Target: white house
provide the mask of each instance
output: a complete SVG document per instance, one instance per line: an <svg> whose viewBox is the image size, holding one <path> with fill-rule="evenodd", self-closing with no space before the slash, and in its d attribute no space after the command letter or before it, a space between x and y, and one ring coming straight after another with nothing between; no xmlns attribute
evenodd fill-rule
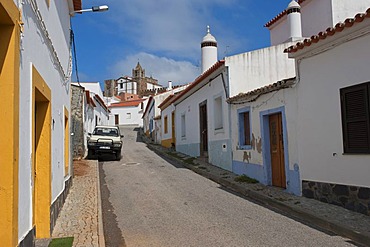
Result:
<svg viewBox="0 0 370 247"><path fill-rule="evenodd" d="M153 137L154 125L155 111L154 106L155 108L155 101L152 95L148 99L147 106L146 104L145 110L142 117L143 121L143 130L146 136L151 137Z"/></svg>
<svg viewBox="0 0 370 247"><path fill-rule="evenodd" d="M81 82L79 83L73 83L73 84L82 86L85 91L85 96L83 101L84 106L83 109L84 111L83 116L84 146L87 147L87 140L88 134L93 132L95 126L100 125L109 125L110 117L110 111L104 100L103 94L99 82Z"/></svg>
<svg viewBox="0 0 370 247"><path fill-rule="evenodd" d="M302 37L309 37L322 31L329 27L333 26L337 23L353 16L358 13L367 9L370 4L370 0L297 0L300 7L298 10L296 7L296 2L292 0L290 7L284 10L279 14L264 25L270 30L270 35L271 45L277 45L289 41L293 41L297 40L295 35L297 32L297 28L301 30ZM296 21L299 14L301 14L301 27Z"/></svg>
<svg viewBox="0 0 370 247"><path fill-rule="evenodd" d="M158 106L163 102L171 95L176 94L184 90L189 84L181 85L173 88L170 82L170 86L163 92L150 96L143 115L143 125L144 133L152 138L157 144L161 144L162 140L163 130L164 125L163 120L161 116L161 110Z"/></svg>
<svg viewBox="0 0 370 247"><path fill-rule="evenodd" d="M175 98L175 94L172 94L166 98L158 107L161 111L161 117L157 119L162 121L157 122L157 127L160 123L161 143L161 145L168 148L173 147L175 147L176 143L176 138L175 133L176 129L175 122L175 107L173 103L173 101Z"/></svg>
<svg viewBox="0 0 370 247"><path fill-rule="evenodd" d="M111 117L109 121L110 125L131 125L143 127L143 121L142 117L144 109L146 99L140 99L138 100L133 100L114 103L110 104L109 108L111 112Z"/></svg>
<svg viewBox="0 0 370 247"><path fill-rule="evenodd" d="M297 68L297 89L296 112L297 116L296 127L292 126L297 138L298 163L302 182L302 192L304 196L339 205L365 214L370 215L370 178L370 85L370 73L369 66L370 48L370 7L355 16L340 23L291 47L286 50L290 57L295 59ZM288 134L290 134L290 126L288 126Z"/></svg>
<svg viewBox="0 0 370 247"><path fill-rule="evenodd" d="M200 76L173 100L173 105L175 106L176 146L176 151L196 157L204 157L212 164L227 170L232 170L231 157L231 148L229 114L229 107L225 102L229 95L228 88L228 75L224 60L220 60Z"/></svg>
<svg viewBox="0 0 370 247"><path fill-rule="evenodd" d="M233 156L232 167L232 171L237 174L245 174L250 177L257 179L260 183L285 188L288 192L300 195L300 176L298 163L296 123L297 105L297 96L295 87L295 77L283 80L277 81L248 92L239 94L226 100L231 105L232 152Z"/></svg>
<svg viewBox="0 0 370 247"><path fill-rule="evenodd" d="M346 104L342 99L360 87L365 88L370 78L366 63L369 40L369 9L366 14L359 14L355 17L308 38L285 49L291 59L295 57L296 77L275 78L275 81L261 80L270 83L256 88L252 87L243 93L235 94L227 100L231 107L233 173L244 174L257 179L262 183L281 187L292 193L318 199L364 213L369 215L369 183L367 178L370 173L368 153L369 147L363 140L370 140L366 136L368 132L360 132L358 127L347 133L345 129L353 123L342 115ZM365 144L360 154L353 155L354 150L348 152L348 138L351 133L358 139L354 141L354 145ZM234 66L229 63L230 77L230 91L236 83L231 80L236 77L231 73ZM355 108L365 110L368 105L367 101ZM254 82L253 77L247 76L246 81ZM363 125L369 127L369 123L362 122ZM364 112L359 115L365 116L369 113ZM260 66L263 72L266 66Z"/></svg>
<svg viewBox="0 0 370 247"><path fill-rule="evenodd" d="M138 94L140 93L140 86L140 82L132 78L132 77L125 76L117 79L117 94L123 93ZM159 89L163 88L163 86L156 83L156 82L153 78L153 82L151 82L148 78L148 80L145 85L145 88L142 88L141 90L152 90Z"/></svg>
<svg viewBox="0 0 370 247"><path fill-rule="evenodd" d="M54 225L71 183L71 160L69 139L70 111L70 86L72 63L70 40L70 12L81 8L81 1L33 1L0 0L0 48L0 96L3 101L3 105L0 114L0 134L1 138L0 147L0 236L2 246L32 246L35 238L49 238Z"/></svg>

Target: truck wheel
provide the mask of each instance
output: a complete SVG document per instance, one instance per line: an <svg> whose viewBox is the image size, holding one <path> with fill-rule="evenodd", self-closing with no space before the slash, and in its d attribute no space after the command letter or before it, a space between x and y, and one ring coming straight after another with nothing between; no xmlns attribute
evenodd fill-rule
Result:
<svg viewBox="0 0 370 247"><path fill-rule="evenodd" d="M88 154L87 157L88 159L92 159L94 155L94 154L93 150L88 150Z"/></svg>
<svg viewBox="0 0 370 247"><path fill-rule="evenodd" d="M119 153L116 153L116 159L118 162L121 158L121 152L117 152Z"/></svg>

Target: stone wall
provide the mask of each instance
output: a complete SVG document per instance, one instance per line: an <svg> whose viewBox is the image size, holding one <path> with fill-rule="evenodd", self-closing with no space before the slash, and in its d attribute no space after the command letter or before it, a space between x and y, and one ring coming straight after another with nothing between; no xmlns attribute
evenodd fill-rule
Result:
<svg viewBox="0 0 370 247"><path fill-rule="evenodd" d="M302 194L306 197L315 199L324 202L340 206L350 210L364 214L370 216L370 188L361 187L345 185L337 184L332 184L312 181L308 181L302 180Z"/></svg>
<svg viewBox="0 0 370 247"><path fill-rule="evenodd" d="M83 114L84 92L84 88L82 87L72 85L71 109L71 133L73 133L71 136L71 147L73 159L80 159L84 157L85 153L84 139L83 118Z"/></svg>

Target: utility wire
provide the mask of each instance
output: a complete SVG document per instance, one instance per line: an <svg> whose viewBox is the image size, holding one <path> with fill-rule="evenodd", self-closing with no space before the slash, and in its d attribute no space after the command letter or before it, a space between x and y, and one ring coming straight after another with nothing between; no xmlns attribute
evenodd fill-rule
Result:
<svg viewBox="0 0 370 247"><path fill-rule="evenodd" d="M72 45L73 51L73 55L75 67L76 79L79 86L81 86L80 84L78 70L77 56L76 52L76 48L73 29L72 26L72 25L71 23L70 38Z"/></svg>

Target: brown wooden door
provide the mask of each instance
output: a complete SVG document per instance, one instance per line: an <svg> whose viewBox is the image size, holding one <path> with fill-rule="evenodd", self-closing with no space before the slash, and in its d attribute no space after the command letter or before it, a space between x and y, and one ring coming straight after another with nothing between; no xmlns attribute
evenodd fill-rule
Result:
<svg viewBox="0 0 370 247"><path fill-rule="evenodd" d="M207 117L207 106L206 102L204 102L199 105L200 119L200 156L204 157L208 157L208 140Z"/></svg>
<svg viewBox="0 0 370 247"><path fill-rule="evenodd" d="M172 144L174 148L176 143L175 128L175 112L172 112L172 117L171 115L172 123Z"/></svg>
<svg viewBox="0 0 370 247"><path fill-rule="evenodd" d="M113 116L115 116L115 125L119 125L119 115L117 114Z"/></svg>
<svg viewBox="0 0 370 247"><path fill-rule="evenodd" d="M280 113L269 116L270 141L271 166L272 176L272 185L279 187L286 188L285 164L284 159L284 154L283 135L281 113Z"/></svg>

